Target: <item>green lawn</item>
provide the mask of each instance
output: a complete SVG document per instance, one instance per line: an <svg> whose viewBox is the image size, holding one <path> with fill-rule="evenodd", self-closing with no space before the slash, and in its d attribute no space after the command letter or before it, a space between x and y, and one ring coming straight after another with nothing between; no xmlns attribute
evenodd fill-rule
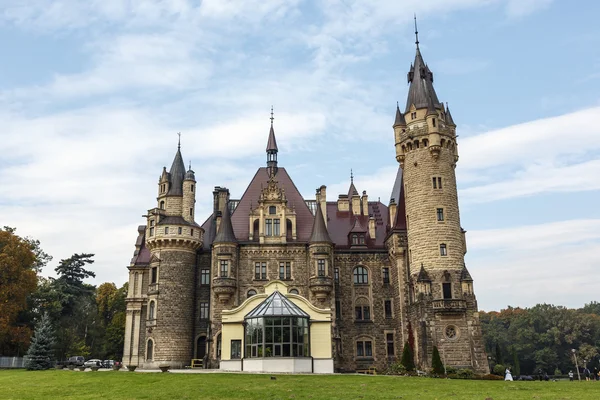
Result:
<svg viewBox="0 0 600 400"><path fill-rule="evenodd" d="M269 375L231 374L201 374L106 372L59 371L55 370L32 372L20 370L0 370L0 399L95 399L99 398L124 400L129 399L329 399L484 399L567 399L571 400L600 399L600 382L518 382L455 380L382 376L342 375L319 376L297 375L277 375L274 381Z"/></svg>

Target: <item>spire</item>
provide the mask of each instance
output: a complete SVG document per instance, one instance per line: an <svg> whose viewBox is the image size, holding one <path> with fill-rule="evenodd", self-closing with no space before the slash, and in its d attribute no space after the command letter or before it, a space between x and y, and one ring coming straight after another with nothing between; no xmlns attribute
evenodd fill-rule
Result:
<svg viewBox="0 0 600 400"><path fill-rule="evenodd" d="M181 153L180 148L180 137L178 143L178 148L169 173L170 179L171 180L169 189L167 195L183 195L183 181L185 178L186 172L185 167ZM180 136L180 133L177 134Z"/></svg>
<svg viewBox="0 0 600 400"><path fill-rule="evenodd" d="M421 268L417 277L417 282L431 282L431 279L428 274L424 268L423 263L421 263Z"/></svg>
<svg viewBox="0 0 600 400"><path fill-rule="evenodd" d="M354 195L358 195L359 194L353 182L353 172L351 168L351 184L349 188L348 195L349 199L350 198Z"/></svg>
<svg viewBox="0 0 600 400"><path fill-rule="evenodd" d="M418 30L417 27L417 23L416 12L414 15L415 34L416 40L415 42L417 49L419 49Z"/></svg>
<svg viewBox="0 0 600 400"><path fill-rule="evenodd" d="M470 281L472 282L473 280L468 270L467 269L465 264L463 265L463 269L461 272L461 281Z"/></svg>
<svg viewBox="0 0 600 400"><path fill-rule="evenodd" d="M393 127L402 126L406 126L406 122L403 114L400 110L399 108L399 104L397 102L397 108L396 112L395 121Z"/></svg>
<svg viewBox="0 0 600 400"><path fill-rule="evenodd" d="M222 216L218 231L212 243L236 243L237 241L232 226L229 208L229 200L225 204L224 210L222 212Z"/></svg>
<svg viewBox="0 0 600 400"><path fill-rule="evenodd" d="M327 229L325 225L324 217L322 212L321 205L317 203L317 208L313 226L311 235L309 241L311 243L320 242L324 242L333 243L328 233Z"/></svg>
<svg viewBox="0 0 600 400"><path fill-rule="evenodd" d="M273 124L274 119L273 112L273 105L271 108L271 118L270 116L271 123L266 151L267 153L267 165L269 172L269 174L272 178L277 172L277 157L278 149L275 137L274 129Z"/></svg>
<svg viewBox="0 0 600 400"><path fill-rule="evenodd" d="M433 87L433 74L424 61L419 48L418 33L416 29L416 15L415 17L416 52L414 61L407 75L408 82L410 83L409 92L406 105L405 113L410 111L409 110L412 104L418 109L427 107L430 98L435 108L441 108L440 103Z"/></svg>
<svg viewBox="0 0 600 400"><path fill-rule="evenodd" d="M456 126L451 115L448 105L448 103L446 103L446 122L447 124L452 126Z"/></svg>

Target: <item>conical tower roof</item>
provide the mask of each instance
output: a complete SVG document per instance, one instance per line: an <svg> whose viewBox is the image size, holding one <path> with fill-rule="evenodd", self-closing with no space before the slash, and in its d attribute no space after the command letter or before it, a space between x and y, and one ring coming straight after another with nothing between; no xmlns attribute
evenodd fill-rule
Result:
<svg viewBox="0 0 600 400"><path fill-rule="evenodd" d="M328 233L327 228L325 224L324 217L321 208L320 204L317 203L317 209L315 217L312 231L311 236L309 242L311 243L322 242L333 243Z"/></svg>
<svg viewBox="0 0 600 400"><path fill-rule="evenodd" d="M463 269L461 272L461 281L470 281L472 282L473 280L469 272L466 267L466 265L464 265Z"/></svg>
<svg viewBox="0 0 600 400"><path fill-rule="evenodd" d="M268 138L268 141L266 149L267 152L272 151L277 152L278 150L277 144L274 131L273 124L271 124L270 130Z"/></svg>
<svg viewBox="0 0 600 400"><path fill-rule="evenodd" d="M222 216L218 231L213 242L214 243L235 243L237 242L232 225L231 220L228 201L222 212Z"/></svg>
<svg viewBox="0 0 600 400"><path fill-rule="evenodd" d="M428 274L424 268L423 264L421 264L421 268L418 275L417 280L417 282L431 282L431 280Z"/></svg>
<svg viewBox="0 0 600 400"><path fill-rule="evenodd" d="M448 106L446 103L446 122L447 124L452 126L456 126L454 122Z"/></svg>
<svg viewBox="0 0 600 400"><path fill-rule="evenodd" d="M308 314L299 307L276 290L262 302L258 305L243 318L247 319L265 317L296 317L311 318Z"/></svg>
<svg viewBox="0 0 600 400"><path fill-rule="evenodd" d="M441 108L438 98L433 86L433 74L423 60L420 50L417 45L415 60L408 74L408 82L410 83L405 112L409 112L411 105L414 105L416 109L425 108L429 108L429 102L431 101L435 108Z"/></svg>
<svg viewBox="0 0 600 400"><path fill-rule="evenodd" d="M178 149L169 172L171 182L169 190L167 194L170 195L183 195L183 182L185 178L186 171L180 149L178 145Z"/></svg>
<svg viewBox="0 0 600 400"><path fill-rule="evenodd" d="M397 108L395 117L395 121L393 127L402 126L406 126L406 122L403 113L400 111L399 106L397 103Z"/></svg>

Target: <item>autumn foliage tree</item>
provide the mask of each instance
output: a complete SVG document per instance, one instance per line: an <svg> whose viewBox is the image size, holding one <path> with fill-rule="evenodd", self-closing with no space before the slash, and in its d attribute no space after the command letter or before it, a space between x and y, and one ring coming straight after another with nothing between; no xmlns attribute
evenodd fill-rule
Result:
<svg viewBox="0 0 600 400"><path fill-rule="evenodd" d="M37 260L36 255L28 241L16 235L14 229L6 228L0 230L0 354L17 353L28 345L32 333L29 326L17 323L19 314L27 309L28 305L27 301L29 296L36 290L37 280L36 272Z"/></svg>

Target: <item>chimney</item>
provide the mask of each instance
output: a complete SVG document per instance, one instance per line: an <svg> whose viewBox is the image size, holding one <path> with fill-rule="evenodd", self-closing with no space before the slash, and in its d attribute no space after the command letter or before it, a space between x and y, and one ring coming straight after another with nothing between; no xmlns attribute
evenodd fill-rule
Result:
<svg viewBox="0 0 600 400"><path fill-rule="evenodd" d="M376 238L376 228L375 219L373 215L369 216L369 234L372 240Z"/></svg>
<svg viewBox="0 0 600 400"><path fill-rule="evenodd" d="M368 204L368 196L365 190L362 193L361 203L362 201L362 214L366 216L369 215Z"/></svg>
<svg viewBox="0 0 600 400"><path fill-rule="evenodd" d="M352 196L351 203L352 211L354 215L361 215L360 196L357 194L353 195Z"/></svg>
<svg viewBox="0 0 600 400"><path fill-rule="evenodd" d="M349 211L349 202L348 195L340 194L337 203L337 207L338 211Z"/></svg>

